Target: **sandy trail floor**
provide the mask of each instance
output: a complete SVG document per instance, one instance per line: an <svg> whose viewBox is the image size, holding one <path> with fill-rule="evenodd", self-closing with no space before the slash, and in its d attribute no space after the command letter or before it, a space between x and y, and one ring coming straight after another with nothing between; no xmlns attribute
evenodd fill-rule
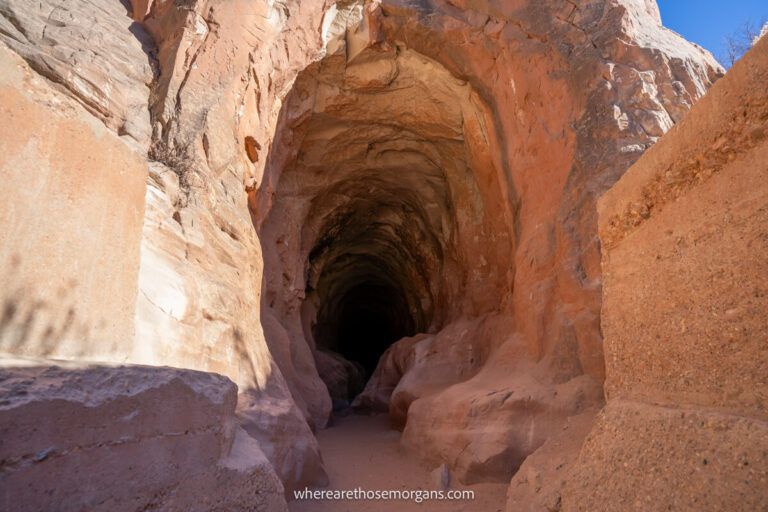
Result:
<svg viewBox="0 0 768 512"><path fill-rule="evenodd" d="M331 485L324 489L351 490L358 488L369 490L437 490L435 479L430 473L434 468L422 464L402 448L399 442L400 432L390 429L387 415L365 416L352 415L336 421L335 425L320 432L318 437ZM289 503L290 512L372 512L389 511L408 512L412 511L429 512L500 512L504 510L507 484L481 484L465 486L453 481L449 490L469 489L474 491L474 499L458 501L424 501L420 504L412 501L348 500L294 500Z"/></svg>

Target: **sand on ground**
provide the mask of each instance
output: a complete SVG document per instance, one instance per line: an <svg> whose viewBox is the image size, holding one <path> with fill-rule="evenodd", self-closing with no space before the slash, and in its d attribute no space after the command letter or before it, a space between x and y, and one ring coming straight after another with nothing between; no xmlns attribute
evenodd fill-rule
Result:
<svg viewBox="0 0 768 512"><path fill-rule="evenodd" d="M379 490L438 490L437 479L431 472L436 469L421 462L412 454L408 453L399 443L401 433L391 428L387 414L370 416L353 415L337 419L334 425L320 432L318 436L323 458L330 480L330 485L324 490L353 490L359 488L372 491ZM474 490L474 499L456 500L427 500L420 503L410 500L293 500L289 502L290 512L350 512L367 511L374 512L387 511L410 512L500 512L504 510L507 484L495 484L489 483L467 486L452 481L449 490Z"/></svg>

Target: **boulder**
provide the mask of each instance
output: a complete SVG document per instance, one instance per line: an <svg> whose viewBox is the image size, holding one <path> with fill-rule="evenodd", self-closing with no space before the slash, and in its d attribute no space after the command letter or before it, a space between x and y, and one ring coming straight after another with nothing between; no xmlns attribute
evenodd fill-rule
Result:
<svg viewBox="0 0 768 512"><path fill-rule="evenodd" d="M414 346L430 336L422 334L399 340L391 345L382 356L374 372L366 384L364 390L353 400L352 407L359 411L370 413L390 411L391 396L403 377L413 366L415 357Z"/></svg>
<svg viewBox="0 0 768 512"><path fill-rule="evenodd" d="M237 416L241 426L249 435L258 441L284 486L287 499L292 495L292 491L310 486L324 486L328 484L328 478L324 466L318 443L305 418L289 394L251 390L240 395L238 401Z"/></svg>
<svg viewBox="0 0 768 512"><path fill-rule="evenodd" d="M72 363L50 366L50 361L12 361L3 361L0 377L0 494L6 506L21 510L52 510L71 511L88 510L131 511L147 509L164 510L232 511L244 509L286 510L282 485L256 441L239 428L235 415L236 385L223 376L195 371L141 366L83 366Z"/></svg>
<svg viewBox="0 0 768 512"><path fill-rule="evenodd" d="M315 353L315 362L318 373L323 380L334 403L334 409L347 407L363 388L365 384L364 375L364 369L359 365L332 351L318 349Z"/></svg>

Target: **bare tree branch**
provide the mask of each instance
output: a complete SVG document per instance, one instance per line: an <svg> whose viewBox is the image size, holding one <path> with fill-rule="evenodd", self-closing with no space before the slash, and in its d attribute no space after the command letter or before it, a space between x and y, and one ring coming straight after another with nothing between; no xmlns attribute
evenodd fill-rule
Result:
<svg viewBox="0 0 768 512"><path fill-rule="evenodd" d="M724 37L725 47L723 54L720 57L721 61L725 63L730 67L737 61L754 45L761 35L763 30L768 22L767 18L762 18L758 23L751 20L744 22L741 27L731 34Z"/></svg>

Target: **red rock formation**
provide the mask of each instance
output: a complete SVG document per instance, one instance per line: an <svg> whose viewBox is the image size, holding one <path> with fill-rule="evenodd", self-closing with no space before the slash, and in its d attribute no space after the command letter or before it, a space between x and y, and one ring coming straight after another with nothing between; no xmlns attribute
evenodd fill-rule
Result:
<svg viewBox="0 0 768 512"><path fill-rule="evenodd" d="M378 304L379 321L404 336L426 331L432 337L392 350L359 405L380 408L396 374L405 372L391 395L390 411L396 424L405 425L404 443L430 461L445 462L465 481L510 478L523 459L563 425L565 418L601 404L603 361L599 328L600 271L593 202L641 152L669 128L704 91L719 69L713 60L659 26L657 12L644 4L595 3L586 8L535 3L516 6L420 5L383 2L377 6L347 5L328 26L325 57L299 74L283 104L259 190L252 193L251 204L264 250L266 306L285 328L295 352L316 346L344 353L345 333L339 329L365 313L360 304ZM408 359L410 367L393 371L385 366ZM311 393L302 393L302 402L321 404ZM518 392L520 399L499 400ZM373 342L364 332L354 336Z"/></svg>
<svg viewBox="0 0 768 512"><path fill-rule="evenodd" d="M0 173L0 193L7 199L0 211L0 274L2 281L0 296L0 351L20 356L50 356L92 359L129 356L132 347L133 307L136 299L140 241L144 210L144 194L147 172L144 160L78 103L61 94L5 46L0 45L0 104L3 121L0 125Z"/></svg>
<svg viewBox="0 0 768 512"><path fill-rule="evenodd" d="M597 507L628 510L663 509L699 510L760 509L768 503L768 430L766 422L768 359L768 291L766 282L768 239L768 176L766 172L768 101L764 85L768 79L768 39L763 38L668 135L646 153L598 203L603 254L604 296L602 323L605 336L608 402L586 442L563 495L564 510L592 510Z"/></svg>

